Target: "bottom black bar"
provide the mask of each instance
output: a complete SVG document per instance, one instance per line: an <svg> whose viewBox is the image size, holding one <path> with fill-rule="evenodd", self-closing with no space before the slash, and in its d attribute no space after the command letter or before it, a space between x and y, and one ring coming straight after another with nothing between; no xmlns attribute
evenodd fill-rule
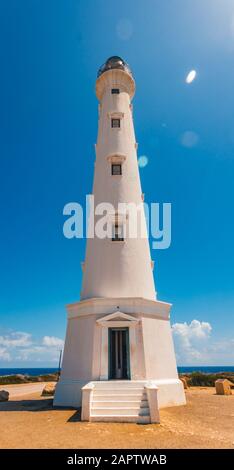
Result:
<svg viewBox="0 0 234 470"><path fill-rule="evenodd" d="M208 465L210 468L212 464L216 465L220 464L222 467L226 464L232 464L234 455L233 450L225 449L151 449L126 449L122 450L118 449L109 450L91 449L87 450L81 449L50 449L20 450L4 449L0 451L0 460L1 464L20 466L22 465L27 468L31 468L33 464L40 465L48 464L54 467L69 467L82 465L94 469L101 469L109 467L112 465L154 465L161 465L172 468L176 466L185 467L197 465Z"/></svg>

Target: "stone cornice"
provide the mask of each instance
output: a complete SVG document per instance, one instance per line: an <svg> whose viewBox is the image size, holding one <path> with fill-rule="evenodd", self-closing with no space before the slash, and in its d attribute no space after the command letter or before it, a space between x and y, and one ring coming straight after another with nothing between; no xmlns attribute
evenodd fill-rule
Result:
<svg viewBox="0 0 234 470"><path fill-rule="evenodd" d="M170 315L170 310L172 304L156 300L152 300L143 298L134 298L129 297L125 298L93 298L87 299L67 305L67 313L69 319L79 317L94 315L101 315L110 314L116 312L117 305L125 314L137 314L152 315L157 318L168 320Z"/></svg>
<svg viewBox="0 0 234 470"><path fill-rule="evenodd" d="M133 78L127 73L122 70L118 69L112 69L103 73L105 74L100 75L96 82L96 95L100 102L105 89L106 88L118 87L125 91L129 94L131 99L134 95L135 91L135 82Z"/></svg>
<svg viewBox="0 0 234 470"><path fill-rule="evenodd" d="M109 118L113 118L122 119L124 118L124 114L123 112L115 111L110 111L112 112L108 112L107 114Z"/></svg>
<svg viewBox="0 0 234 470"><path fill-rule="evenodd" d="M112 154L108 156L107 155L107 160L111 163L122 163L126 160L126 156L121 154L115 153L113 154Z"/></svg>

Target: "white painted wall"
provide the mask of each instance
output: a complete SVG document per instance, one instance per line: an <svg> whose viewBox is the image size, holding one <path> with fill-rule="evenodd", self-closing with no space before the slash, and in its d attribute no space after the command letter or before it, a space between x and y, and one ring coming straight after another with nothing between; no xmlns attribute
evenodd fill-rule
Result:
<svg viewBox="0 0 234 470"><path fill-rule="evenodd" d="M175 356L170 323L168 320L163 320L157 319L147 316L142 316L142 330L145 364L146 374L145 378L157 380L158 379L178 378Z"/></svg>
<svg viewBox="0 0 234 470"><path fill-rule="evenodd" d="M94 344L95 331L96 325L95 316L89 316L73 319L68 319L66 337L63 358L61 377L62 379L66 379L90 380L93 376L93 348L98 346ZM96 352L98 353L98 348Z"/></svg>
<svg viewBox="0 0 234 470"><path fill-rule="evenodd" d="M170 324L169 320L162 320L143 313L133 315L140 320L138 325L134 328L135 342L130 343L130 356L132 379L136 380L149 379L179 378L178 377ZM89 316L79 317L68 320L66 339L64 351L64 357L62 367L61 379L90 380L99 380L101 373L101 355L102 327L95 321L104 315L100 314L92 314L91 311ZM108 360L108 343L105 351ZM133 367L133 354L134 356L134 370Z"/></svg>
<svg viewBox="0 0 234 470"><path fill-rule="evenodd" d="M142 192L141 188L135 143L135 136L130 102L134 89L133 79L126 73L121 70L111 70L101 75L97 81L97 94L100 100L100 113L96 151L96 161L93 190L95 205L101 202L110 202L117 209L118 202L133 202L139 205L142 201L141 196ZM134 296L156 299L148 239L136 238L138 239L128 239L123 243L113 242L109 239L101 240L97 238L87 240L86 256L81 299L96 297L123 297ZM117 154L124 155L126 159L123 164L123 176L111 176L111 165L107 158ZM111 115L114 111L124 113L120 129L111 128ZM112 95L111 88L120 88L120 94Z"/></svg>

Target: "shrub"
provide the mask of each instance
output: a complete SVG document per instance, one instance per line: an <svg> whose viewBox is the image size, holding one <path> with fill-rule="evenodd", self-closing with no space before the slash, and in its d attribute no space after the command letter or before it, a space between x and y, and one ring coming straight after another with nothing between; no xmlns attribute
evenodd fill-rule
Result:
<svg viewBox="0 0 234 470"><path fill-rule="evenodd" d="M15 384L35 382L47 382L58 381L58 373L54 373L52 374L48 374L36 376L31 376L19 374L14 375L0 376L0 385L9 384Z"/></svg>
<svg viewBox="0 0 234 470"><path fill-rule="evenodd" d="M191 386L195 386L214 387L215 385L215 381L218 379L227 379L234 383L234 373L228 372L218 373L212 374L204 373L197 371L196 371L189 374L180 374L180 376L186 377L188 385Z"/></svg>

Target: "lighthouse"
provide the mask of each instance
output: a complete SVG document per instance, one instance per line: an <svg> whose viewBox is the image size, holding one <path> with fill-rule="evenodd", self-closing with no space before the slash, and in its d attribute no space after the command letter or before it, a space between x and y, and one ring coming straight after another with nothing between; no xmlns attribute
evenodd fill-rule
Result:
<svg viewBox="0 0 234 470"><path fill-rule="evenodd" d="M67 328L61 375L56 390L54 402L55 406L65 406L82 407L82 419L91 421L152 422L159 422L159 410L163 407L185 404L185 397L182 383L178 377L170 324L170 314L171 304L158 300L154 283L153 268L146 228L145 216L142 207L142 192L137 159L137 146L134 129L132 101L135 91L135 82L128 64L120 57L114 56L109 58L99 70L96 82L96 95L99 102L98 136L95 147L96 157L94 169L93 198L95 209L106 203L114 209L109 213L107 222L110 227L110 236L100 236L97 229L87 239L85 259L82 265L83 277L80 301L67 306ZM118 207L137 207L141 217L141 231L133 235L129 232L131 209L123 210ZM97 225L101 212L95 215L94 225Z"/></svg>

